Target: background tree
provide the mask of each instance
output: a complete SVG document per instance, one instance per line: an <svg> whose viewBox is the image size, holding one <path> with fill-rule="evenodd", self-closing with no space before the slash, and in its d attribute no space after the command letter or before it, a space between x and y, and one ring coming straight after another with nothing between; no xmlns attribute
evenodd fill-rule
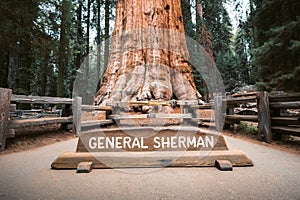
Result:
<svg viewBox="0 0 300 200"><path fill-rule="evenodd" d="M62 0L61 7L60 6L61 11L61 15L60 34L59 55L58 58L58 67L57 88L57 95L58 97L62 97L66 96L66 89L65 84L66 72L69 66L70 59L69 54L70 56L70 42L69 44L71 27L72 11L72 4L70 0Z"/></svg>
<svg viewBox="0 0 300 200"><path fill-rule="evenodd" d="M0 10L1 16L0 27L1 33L0 37L1 43L1 57L0 61L1 67L1 85L11 88L14 88L14 91L21 94L30 94L30 79L28 79L31 73L30 71L33 60L33 53L34 47L32 42L35 38L36 28L34 21L37 17L38 13L38 0L26 0L22 1L10 0L4 0L0 2Z"/></svg>
<svg viewBox="0 0 300 200"><path fill-rule="evenodd" d="M89 85L94 84L101 77L107 65L109 45L110 45L109 37L112 33L116 1L102 0L0 0L0 86L12 88L14 93L53 96L66 96L71 97L75 78L83 78L80 73L89 78ZM296 91L300 90L298 86L299 77L299 16L298 12L299 2L295 0L250 0L248 14L241 16L244 8L242 0L227 1L223 0L181 0L185 31L186 35L202 44L205 50L215 61L222 75L228 90L244 84L255 84L259 80L260 89L275 90ZM237 31L233 30L225 5L235 6L233 12L237 13L239 24ZM207 94L203 77L194 70L195 82L198 90L203 94ZM84 60L87 56L88 50L90 55L89 68L84 68ZM93 96L95 90L90 88L89 94ZM91 20L86 20L89 15Z"/></svg>
<svg viewBox="0 0 300 200"><path fill-rule="evenodd" d="M299 33L300 25L300 17L299 12L300 2L296 0L277 0L275 1L267 0L255 1L256 9L254 13L254 29L255 33L254 37L256 50L255 51L255 59L259 74L260 83L259 85L261 89L274 90L296 91L300 91L300 85L298 84L300 80L300 37Z"/></svg>

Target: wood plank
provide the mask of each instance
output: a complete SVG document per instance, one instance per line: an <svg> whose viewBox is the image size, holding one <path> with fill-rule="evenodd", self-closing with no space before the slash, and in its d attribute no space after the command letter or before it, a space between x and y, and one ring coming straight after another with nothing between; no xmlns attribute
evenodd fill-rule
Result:
<svg viewBox="0 0 300 200"><path fill-rule="evenodd" d="M275 109L300 109L300 101L296 101L294 102L278 102L270 103L270 108Z"/></svg>
<svg viewBox="0 0 300 200"><path fill-rule="evenodd" d="M199 104L197 100L172 100L168 101L138 101L120 102L114 102L117 103L122 107L123 106L141 106L145 105L150 106L160 106L158 105L166 106L170 106L175 104L178 105L185 105L187 103L189 105L197 105Z"/></svg>
<svg viewBox="0 0 300 200"><path fill-rule="evenodd" d="M272 123L272 125L300 125L300 118L294 117L271 117Z"/></svg>
<svg viewBox="0 0 300 200"><path fill-rule="evenodd" d="M12 129L26 127L42 125L55 124L72 123L73 118L71 117L58 117L54 118L41 118L35 119L17 120L10 120L9 123L9 129Z"/></svg>
<svg viewBox="0 0 300 200"><path fill-rule="evenodd" d="M82 162L93 162L93 169L120 168L151 168L174 167L215 167L215 160L227 160L231 162L233 167L249 166L253 166L253 162L241 151L231 151L227 150L225 151L194 151L178 152L174 151L146 152L112 152L90 153L87 152L83 153L76 153L68 152L64 153L57 158L51 165L52 169L77 169L78 164Z"/></svg>
<svg viewBox="0 0 300 200"><path fill-rule="evenodd" d="M286 133L287 134L293 135L300 136L300 128L294 127L278 126L273 126L272 129L276 131L281 131Z"/></svg>
<svg viewBox="0 0 300 200"><path fill-rule="evenodd" d="M239 97L243 97L256 96L257 92L248 92L248 93L234 94L228 96L229 98L232 97L236 98Z"/></svg>
<svg viewBox="0 0 300 200"><path fill-rule="evenodd" d="M188 119L192 118L192 114L165 114L157 113L153 113L151 114L147 114L129 115L110 115L109 117L112 119L116 120L131 119L144 119L151 118L168 119Z"/></svg>
<svg viewBox="0 0 300 200"><path fill-rule="evenodd" d="M274 94L269 96L270 101L271 103L276 102L292 101L300 101L300 93L286 93L284 94Z"/></svg>
<svg viewBox="0 0 300 200"><path fill-rule="evenodd" d="M81 107L83 111L95 111L93 110L100 111L112 111L112 107L110 106L100 106L86 105L82 105Z"/></svg>
<svg viewBox="0 0 300 200"><path fill-rule="evenodd" d="M180 105L180 106L184 105L188 105L193 106L199 105L199 102L196 100L176 100L176 105Z"/></svg>
<svg viewBox="0 0 300 200"><path fill-rule="evenodd" d="M5 149L6 145L6 141L7 137L9 113L11 97L12 95L12 90L4 88L0 88L0 151L2 151Z"/></svg>
<svg viewBox="0 0 300 200"><path fill-rule="evenodd" d="M108 120L94 120L86 121L82 121L81 124L82 127L89 126L102 125L111 124L114 122L110 119L106 119Z"/></svg>
<svg viewBox="0 0 300 200"><path fill-rule="evenodd" d="M219 132L201 129L194 127L178 127L144 127L138 128L134 127L110 128L103 128L82 133L79 138L77 148L77 152L109 152L124 151L128 152L139 151L160 151L160 149L165 151L169 150L174 151L178 150L179 151L191 150L196 151L203 150L228 150L226 142L223 136ZM117 137L122 138L132 138L129 140L133 141L135 137L139 137L143 144L144 148L140 148L136 146L130 148L128 145L124 146L124 140L119 140L119 145L123 147L121 149L117 149L108 145L104 148L90 148L90 139L93 137L98 138L98 136L112 139ZM156 138L162 141L162 138L165 138L164 141L171 137L175 137L172 144L174 146L169 146L165 144L163 148L162 147L156 148L156 144L155 139ZM181 143L179 143L179 135L181 139L185 138L187 143L189 138L195 138L196 142L200 137L203 139L204 145L197 146L197 144L189 142L184 145ZM208 140L214 142L212 146L208 144Z"/></svg>
<svg viewBox="0 0 300 200"><path fill-rule="evenodd" d="M93 163L91 162L81 162L80 164L79 162L77 169L77 173L90 173L92 171L93 167Z"/></svg>
<svg viewBox="0 0 300 200"><path fill-rule="evenodd" d="M73 99L67 98L49 97L35 96L34 96L16 95L12 95L11 102L16 103L33 104L71 104L73 103Z"/></svg>
<svg viewBox="0 0 300 200"><path fill-rule="evenodd" d="M113 120L111 119L107 119L109 120L99 120L83 121L81 123L81 132L88 131L94 129L99 129L100 127L113 124Z"/></svg>
<svg viewBox="0 0 300 200"><path fill-rule="evenodd" d="M258 116L254 115L226 115L226 120L232 120L243 121L258 122Z"/></svg>
<svg viewBox="0 0 300 200"><path fill-rule="evenodd" d="M268 93L263 91L257 94L258 115L258 135L259 139L263 140L270 143L272 139L271 120L270 116L269 101Z"/></svg>
<svg viewBox="0 0 300 200"><path fill-rule="evenodd" d="M233 169L232 163L230 161L226 160L216 160L216 167L221 171L232 171Z"/></svg>
<svg viewBox="0 0 300 200"><path fill-rule="evenodd" d="M128 102L121 102L121 106L126 105L135 106L144 105L153 106L158 105L167 106L171 105L171 102L169 101L132 101Z"/></svg>
<svg viewBox="0 0 300 200"><path fill-rule="evenodd" d="M239 98L227 99L226 98L225 103L230 104L240 104L245 103L256 102L256 97L246 97L242 98Z"/></svg>

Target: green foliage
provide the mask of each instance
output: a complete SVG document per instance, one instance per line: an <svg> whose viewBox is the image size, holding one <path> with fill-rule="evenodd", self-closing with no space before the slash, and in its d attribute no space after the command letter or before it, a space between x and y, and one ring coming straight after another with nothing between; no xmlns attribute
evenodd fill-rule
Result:
<svg viewBox="0 0 300 200"><path fill-rule="evenodd" d="M7 87L13 89L13 92L19 94L25 94L53 96L71 96L74 82L77 72L82 65L87 52L87 38L92 36L86 36L87 10L86 0L0 0L0 13L1 17L0 24L0 87ZM100 22L103 18L103 0L91 0L91 5L90 9L94 15L90 21L91 28L97 28L99 33L97 37L99 41L104 39L100 26L104 26ZM108 1L111 9L115 5L116 1ZM113 21L113 16L110 12L109 19ZM98 62L95 66L99 66Z"/></svg>
<svg viewBox="0 0 300 200"><path fill-rule="evenodd" d="M256 83L257 77L256 79L257 72L256 68L253 62L253 36L252 25L251 27L249 20L250 20L248 17L248 21L240 21L237 32L234 39L234 47L235 59L236 63L235 70L238 75L237 77L237 81L241 84L246 84L251 85Z"/></svg>
<svg viewBox="0 0 300 200"><path fill-rule="evenodd" d="M238 125L236 129L236 131L244 134L252 135L256 135L258 134L258 130L257 125L250 124L248 123L242 122L239 124Z"/></svg>
<svg viewBox="0 0 300 200"><path fill-rule="evenodd" d="M259 70L260 85L262 89L271 90L300 91L299 80L299 70L300 62L299 58L300 52L300 37L299 33L300 27L300 17L299 12L300 2L297 0L278 0L274 1L268 0L263 0L265 1L256 2L257 8L254 14L255 40L255 60Z"/></svg>

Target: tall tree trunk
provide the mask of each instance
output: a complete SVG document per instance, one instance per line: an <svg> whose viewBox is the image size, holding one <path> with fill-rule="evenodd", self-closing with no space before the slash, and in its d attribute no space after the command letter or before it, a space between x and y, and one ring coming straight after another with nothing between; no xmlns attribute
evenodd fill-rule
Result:
<svg viewBox="0 0 300 200"><path fill-rule="evenodd" d="M90 36L90 18L91 4L91 0L88 0L87 3L87 10L86 33L87 34L86 39L86 50L85 67L85 76L86 84L85 82L86 87L85 92L85 96L83 99L83 103L88 104L93 103L91 102L89 97L91 96L90 85L90 59L89 55L90 51L90 46L89 42ZM91 100L92 102L92 97Z"/></svg>
<svg viewBox="0 0 300 200"><path fill-rule="evenodd" d="M214 59L214 57L212 49L212 37L210 32L207 28L204 22L203 17L203 9L202 0L197 0L196 11L197 16L196 16L198 28L198 33L200 44L204 47L206 51L210 56L213 61Z"/></svg>
<svg viewBox="0 0 300 200"><path fill-rule="evenodd" d="M201 45L202 45L209 56L209 59L212 61L210 62L214 62L214 56L212 48L212 37L210 32L206 26L204 22L203 15L203 9L202 0L197 0L196 3L196 21L198 33L199 41ZM210 97L208 86L205 81L203 81L203 85L205 97L205 101L209 103ZM212 74L212 70L214 69L208 69L208 80L211 80Z"/></svg>
<svg viewBox="0 0 300 200"><path fill-rule="evenodd" d="M110 25L110 2L111 4L110 0L105 0L105 21L104 36L105 42L104 59L104 65L107 66L109 57L109 41L110 33L109 35Z"/></svg>
<svg viewBox="0 0 300 200"><path fill-rule="evenodd" d="M64 0L62 1L61 10L61 16L60 35L59 55L58 60L58 68L57 87L57 96L59 97L63 97L66 95L64 83L65 79L65 70L67 63L68 40L69 24L68 20L70 9L70 5L71 7L69 0Z"/></svg>
<svg viewBox="0 0 300 200"><path fill-rule="evenodd" d="M101 77L102 72L101 69L101 0L97 0L97 72L96 70L97 74L97 77ZM101 81L100 79L99 83Z"/></svg>
<svg viewBox="0 0 300 200"><path fill-rule="evenodd" d="M191 4L190 0L181 0L182 8L183 17L184 25L185 32L188 37L193 38L194 34L192 18L191 8Z"/></svg>
<svg viewBox="0 0 300 200"><path fill-rule="evenodd" d="M169 100L173 98L184 100L198 100L200 96L196 89L191 69L188 62L189 56L185 40L183 19L180 0L153 0L149 1L129 0L121 0L117 2L115 28L111 46L110 57L106 71L104 75L101 87L96 94L95 102L98 104L112 103L116 101L149 100Z"/></svg>
<svg viewBox="0 0 300 200"><path fill-rule="evenodd" d="M75 70L73 70L73 77L74 79L72 79L71 88L73 87L74 81L76 75L76 70L79 70L81 66L82 62L83 50L82 52L83 46L83 36L82 19L82 15L83 5L82 0L78 0L78 7L76 11L77 18L76 22L77 30L77 34L76 32L77 38L76 37L77 43L77 49L75 60Z"/></svg>

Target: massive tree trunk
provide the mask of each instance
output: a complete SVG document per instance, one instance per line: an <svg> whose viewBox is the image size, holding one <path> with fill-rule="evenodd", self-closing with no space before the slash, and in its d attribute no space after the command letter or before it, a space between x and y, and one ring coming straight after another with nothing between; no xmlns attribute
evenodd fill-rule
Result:
<svg viewBox="0 0 300 200"><path fill-rule="evenodd" d="M191 69L188 61L189 57L185 39L183 19L180 0L151 0L147 1L133 0L119 0L117 3L115 27L113 35L108 66L103 78L101 86L95 97L95 104L101 104L112 103L116 101L167 100L174 98L182 100L198 100L200 96L196 89Z"/></svg>

